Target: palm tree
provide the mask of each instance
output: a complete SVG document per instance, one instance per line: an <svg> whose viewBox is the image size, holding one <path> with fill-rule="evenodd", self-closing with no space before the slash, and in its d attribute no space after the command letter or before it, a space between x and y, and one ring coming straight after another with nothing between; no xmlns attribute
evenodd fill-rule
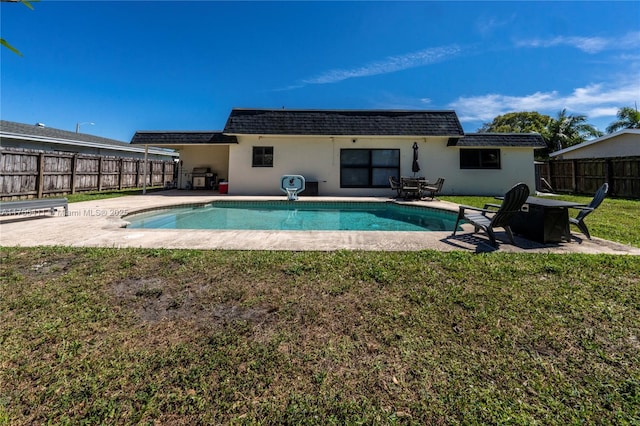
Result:
<svg viewBox="0 0 640 426"><path fill-rule="evenodd" d="M17 3L21 3L33 10L34 9L31 3L39 1L40 0L0 0L0 1L5 2ZM4 38L0 38L0 44L20 56L22 56L22 53L17 49L7 42Z"/></svg>
<svg viewBox="0 0 640 426"><path fill-rule="evenodd" d="M586 116L582 115L568 115L565 108L558 113L557 119L551 119L548 126L550 136L548 142L550 149L560 150L583 142L590 137L597 137L602 136L602 132L598 131L595 127L586 122Z"/></svg>
<svg viewBox="0 0 640 426"><path fill-rule="evenodd" d="M610 124L606 129L607 133L613 133L619 130L624 129L640 129L640 112L635 108L628 107L624 107L619 109L616 115L618 119Z"/></svg>

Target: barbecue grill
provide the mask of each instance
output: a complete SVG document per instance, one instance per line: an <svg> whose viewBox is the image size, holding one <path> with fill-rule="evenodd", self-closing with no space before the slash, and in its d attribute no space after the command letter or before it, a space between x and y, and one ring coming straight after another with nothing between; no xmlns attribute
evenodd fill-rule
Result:
<svg viewBox="0 0 640 426"><path fill-rule="evenodd" d="M212 173L210 168L206 167L197 167L192 170L192 185L193 189L212 189L215 183L215 179L216 175Z"/></svg>

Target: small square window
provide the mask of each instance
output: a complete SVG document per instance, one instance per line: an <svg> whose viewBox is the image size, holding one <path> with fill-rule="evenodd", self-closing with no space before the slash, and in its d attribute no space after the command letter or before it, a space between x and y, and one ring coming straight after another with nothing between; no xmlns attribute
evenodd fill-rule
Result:
<svg viewBox="0 0 640 426"><path fill-rule="evenodd" d="M253 146L252 167L273 167L273 147L261 146Z"/></svg>

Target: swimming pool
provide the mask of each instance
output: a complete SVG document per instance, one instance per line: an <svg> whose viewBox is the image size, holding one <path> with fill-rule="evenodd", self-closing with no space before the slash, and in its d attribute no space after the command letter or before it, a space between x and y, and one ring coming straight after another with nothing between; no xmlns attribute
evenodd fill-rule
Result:
<svg viewBox="0 0 640 426"><path fill-rule="evenodd" d="M203 205L176 207L129 215L123 219L128 222L127 228L140 229L206 229L229 230L335 230L358 231L452 231L457 217L455 213L423 207L399 204L392 202L336 202L276 201L216 201Z"/></svg>

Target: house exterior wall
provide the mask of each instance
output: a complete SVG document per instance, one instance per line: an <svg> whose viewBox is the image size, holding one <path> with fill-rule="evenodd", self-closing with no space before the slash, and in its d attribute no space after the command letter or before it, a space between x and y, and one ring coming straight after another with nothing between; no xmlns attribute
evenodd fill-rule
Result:
<svg viewBox="0 0 640 426"><path fill-rule="evenodd" d="M416 174L434 182L439 177L446 178L442 194L471 195L502 195L517 182L525 182L533 192L535 185L534 155L532 148L501 148L501 170L460 170L460 147L447 146L447 137L375 137L278 136L238 136L238 144L229 147L229 195L284 195L279 188L281 176L287 174L301 174L309 181L318 181L319 196L394 196L395 192L388 188L340 188L340 149L400 149L400 175L412 177L413 143L417 141L419 148L419 163L422 170ZM252 167L253 146L272 146L274 151L273 167Z"/></svg>
<svg viewBox="0 0 640 426"><path fill-rule="evenodd" d="M280 189L280 179L283 174L302 174L307 181L318 181L319 195L366 196L387 196L393 194L389 188L340 188L340 149L400 149L401 175L411 175L412 145L416 138L379 138L348 136L333 137L319 136L238 136L238 145L231 146L230 157L229 193L235 195L283 195ZM273 167L252 167L253 146L272 146L274 151Z"/></svg>
<svg viewBox="0 0 640 426"><path fill-rule="evenodd" d="M491 196L504 195L511 187L520 182L527 184L531 192L535 191L535 177L534 154L533 149L527 148L500 147L501 160L501 169L460 169L460 148L452 150L454 153L453 158L448 158L450 167L445 186L449 188L447 194L464 195L472 195Z"/></svg>
<svg viewBox="0 0 640 426"><path fill-rule="evenodd" d="M624 133L619 135L606 139L596 143L586 145L567 152L557 156L556 159L569 160L576 159L599 158L621 157L632 156L640 156L640 134L634 133Z"/></svg>
<svg viewBox="0 0 640 426"><path fill-rule="evenodd" d="M216 174L218 179L222 178L227 179L229 172L229 146L225 145L205 145L201 146L193 145L186 145L188 146L177 147L180 154L180 159L178 175L178 188L185 189L190 187L191 181L191 175L194 168L199 167L209 167L212 172Z"/></svg>

